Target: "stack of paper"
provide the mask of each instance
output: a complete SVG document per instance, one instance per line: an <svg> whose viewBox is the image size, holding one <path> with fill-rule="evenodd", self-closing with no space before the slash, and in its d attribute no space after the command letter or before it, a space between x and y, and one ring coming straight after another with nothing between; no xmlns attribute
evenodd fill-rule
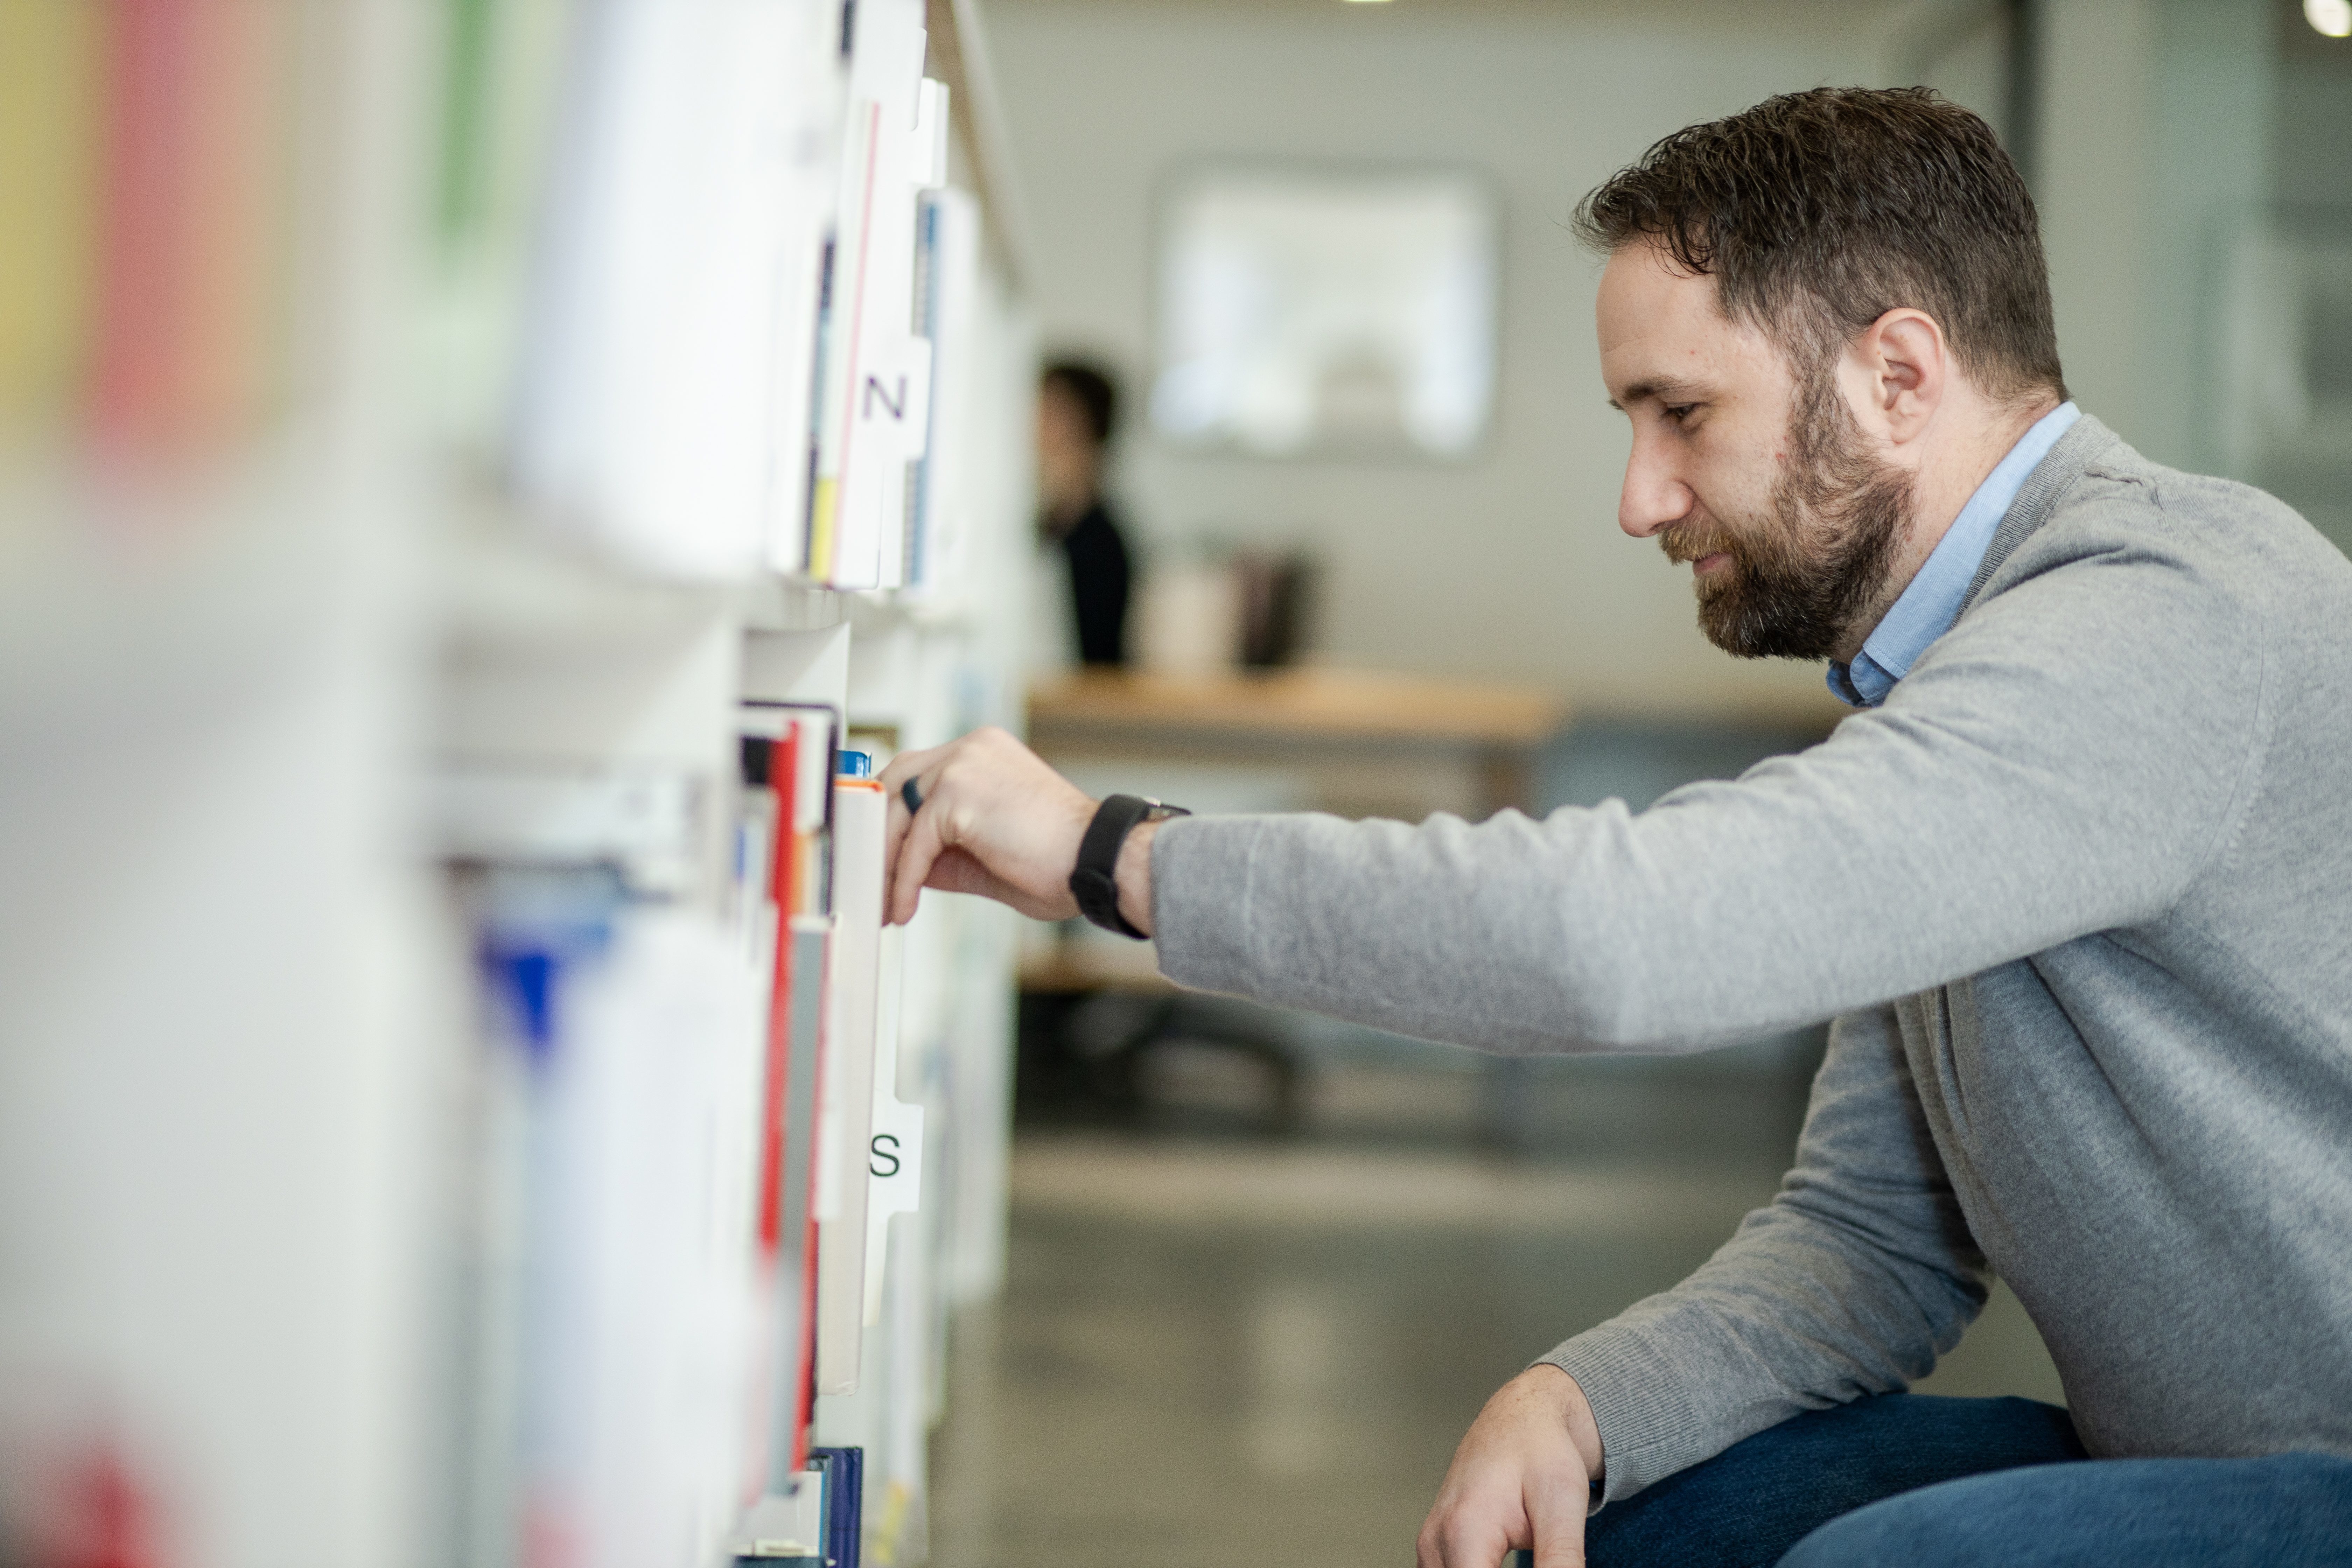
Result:
<svg viewBox="0 0 2352 1568"><path fill-rule="evenodd" d="M706 1560L741 1511L740 1395L758 1334L753 1248L761 1069L759 980L725 929L687 908L630 900L609 875L586 869L493 873L478 889L481 953L495 1026L483 1072L472 1205L477 1220L465 1385L472 1394L463 1520L467 1561L603 1568Z"/></svg>
<svg viewBox="0 0 2352 1568"><path fill-rule="evenodd" d="M634 563L677 575L725 578L772 561L774 539L796 514L816 272L831 214L826 174L841 94L836 6L816 0L606 0L583 11L570 56L559 162L551 173L514 416L512 471L525 495Z"/></svg>
<svg viewBox="0 0 2352 1568"><path fill-rule="evenodd" d="M930 344L931 394L925 452L917 466L908 514L902 581L912 587L958 581L962 574L969 527L964 515L969 480L962 463L962 443L970 434L956 427L955 416L977 392L971 384L980 223L978 205L967 193L947 187L924 195L919 222L917 332Z"/></svg>
<svg viewBox="0 0 2352 1568"><path fill-rule="evenodd" d="M743 712L746 801L742 865L749 927L771 973L761 1114L757 1265L761 1283L761 1374L750 1384L758 1459L748 1478L750 1495L785 1490L805 1462L814 1395L817 1125L832 923L829 911L830 770L839 716L828 707L749 703Z"/></svg>
<svg viewBox="0 0 2352 1568"><path fill-rule="evenodd" d="M931 342L916 331L917 199L946 178L947 89L921 76L926 41L920 0L868 0L857 8L841 176L822 316L815 452L806 571L816 581L839 588L896 587L906 582L906 536L912 470L926 451L931 401Z"/></svg>

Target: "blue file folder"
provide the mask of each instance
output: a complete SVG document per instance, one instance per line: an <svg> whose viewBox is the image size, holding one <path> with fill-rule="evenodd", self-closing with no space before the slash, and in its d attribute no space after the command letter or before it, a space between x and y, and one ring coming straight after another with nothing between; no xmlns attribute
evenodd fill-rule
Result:
<svg viewBox="0 0 2352 1568"><path fill-rule="evenodd" d="M812 1447L809 1456L809 1466L824 1475L826 1529L824 1568L860 1568L862 1538L863 1450L859 1447Z"/></svg>

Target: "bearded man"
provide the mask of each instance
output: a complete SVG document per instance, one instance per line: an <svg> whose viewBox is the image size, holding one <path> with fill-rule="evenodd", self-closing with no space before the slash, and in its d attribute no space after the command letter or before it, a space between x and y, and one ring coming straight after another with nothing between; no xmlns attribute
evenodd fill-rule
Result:
<svg viewBox="0 0 2352 1568"><path fill-rule="evenodd" d="M1619 522L1693 569L1703 628L1734 655L1821 659L1853 713L1822 744L1656 803L1407 825L1310 816L1170 820L1138 800L1091 801L998 732L897 760L892 916L908 918L923 887L989 893L1030 912L1151 933L1172 981L1500 1051L1690 1050L1834 1017L1795 1163L1780 1194L1687 1281L1560 1345L1495 1395L1464 1440L1418 1543L1422 1568L1493 1568L1511 1547L1563 1564L1896 1564L2352 1563L2352 565L2285 506L2251 489L2154 465L2065 398L2033 204L1984 122L1927 92L1819 89L1674 134L1586 199L1582 232L1607 258L1596 310L1604 381L1633 428ZM2032 1315L2063 1379L2069 1407L1906 1395L1979 1311L1996 1270Z"/></svg>

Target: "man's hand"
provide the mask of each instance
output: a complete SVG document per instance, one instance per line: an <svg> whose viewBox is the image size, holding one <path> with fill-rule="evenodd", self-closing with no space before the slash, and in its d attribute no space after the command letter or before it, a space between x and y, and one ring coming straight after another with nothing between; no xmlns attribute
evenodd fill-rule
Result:
<svg viewBox="0 0 2352 1568"><path fill-rule="evenodd" d="M1001 728L977 731L942 747L902 754L893 760L881 780L890 798L886 919L899 925L913 918L923 888L990 896L1033 918L1059 921L1078 913L1067 885L1081 841L1098 805ZM909 778L916 780L923 808L909 816L902 787Z"/></svg>
<svg viewBox="0 0 2352 1568"><path fill-rule="evenodd" d="M1577 1382L1553 1366L1539 1363L1502 1387L1488 1402L1462 1441L1417 1541L1417 1568L1496 1568L1510 1549L1532 1548L1536 1568L1580 1568L1591 1479L1600 1473L1603 1452L1590 1406Z"/></svg>

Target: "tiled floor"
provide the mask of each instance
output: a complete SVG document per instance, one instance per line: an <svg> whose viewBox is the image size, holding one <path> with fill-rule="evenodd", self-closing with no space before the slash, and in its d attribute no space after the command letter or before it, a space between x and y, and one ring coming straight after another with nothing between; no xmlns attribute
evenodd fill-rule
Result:
<svg viewBox="0 0 2352 1568"><path fill-rule="evenodd" d="M1775 1187L1801 1107L1787 1072L1580 1062L1536 1083L1538 1154L1499 1159L1442 1132L1476 1096L1438 1075L1325 1073L1319 1105L1334 1109L1303 1136L1283 1141L1080 1131L1025 1131L1017 1148L1010 1280L1001 1305L960 1325L949 1418L936 1440L931 1541L940 1568L1336 1568L1411 1562L1412 1536L1461 1432L1492 1389L1555 1342L1680 1279ZM2015 1303L2003 1298L1936 1379L1943 1392L2056 1394L2054 1376Z"/></svg>

